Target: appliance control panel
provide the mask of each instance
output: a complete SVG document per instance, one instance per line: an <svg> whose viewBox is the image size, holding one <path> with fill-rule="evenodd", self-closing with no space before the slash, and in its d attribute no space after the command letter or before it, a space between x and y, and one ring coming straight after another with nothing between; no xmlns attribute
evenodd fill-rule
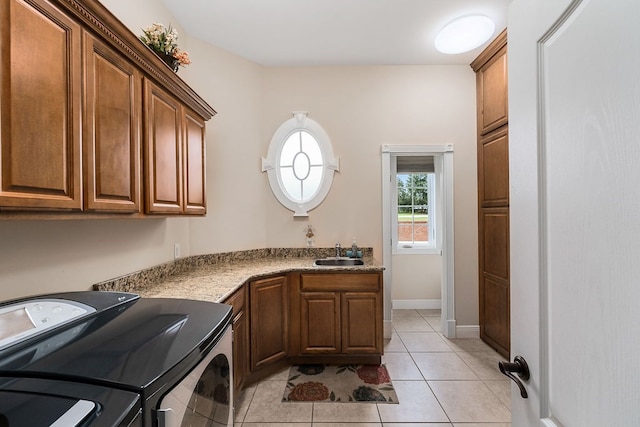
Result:
<svg viewBox="0 0 640 427"><path fill-rule="evenodd" d="M18 302L0 307L0 350L25 340L31 337L78 319L93 314L97 309L80 302L60 299L35 299Z"/></svg>

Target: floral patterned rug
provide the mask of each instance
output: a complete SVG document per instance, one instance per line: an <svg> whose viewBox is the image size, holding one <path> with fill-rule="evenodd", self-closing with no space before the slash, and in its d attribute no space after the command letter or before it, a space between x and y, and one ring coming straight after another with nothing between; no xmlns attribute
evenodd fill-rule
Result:
<svg viewBox="0 0 640 427"><path fill-rule="evenodd" d="M292 402L348 402L383 403L398 403L398 399L386 367L381 365L293 365L289 372L289 376L283 397L283 401Z"/></svg>

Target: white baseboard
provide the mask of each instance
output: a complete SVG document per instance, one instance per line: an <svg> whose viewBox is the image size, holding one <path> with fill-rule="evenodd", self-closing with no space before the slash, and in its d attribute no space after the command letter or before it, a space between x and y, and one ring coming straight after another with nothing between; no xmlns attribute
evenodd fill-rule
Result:
<svg viewBox="0 0 640 427"><path fill-rule="evenodd" d="M447 338L456 338L456 320L445 320L445 324L444 322L443 327L442 334Z"/></svg>
<svg viewBox="0 0 640 427"><path fill-rule="evenodd" d="M391 339L392 337L393 328L392 325L392 321L388 320L384 320L383 325L383 338L386 339Z"/></svg>
<svg viewBox="0 0 640 427"><path fill-rule="evenodd" d="M456 326L456 338L479 338L479 334L480 330L479 325L462 325L460 326Z"/></svg>
<svg viewBox="0 0 640 427"><path fill-rule="evenodd" d="M441 309L441 299L413 299L409 300L392 300L392 308L395 309Z"/></svg>
<svg viewBox="0 0 640 427"><path fill-rule="evenodd" d="M479 338L480 333L480 329L479 325L456 325L456 320L448 320L445 324L444 332L445 337L452 338ZM411 300L392 300L392 309L441 309L441 299L413 299ZM393 330L391 321L385 320L383 332L385 339L390 338Z"/></svg>

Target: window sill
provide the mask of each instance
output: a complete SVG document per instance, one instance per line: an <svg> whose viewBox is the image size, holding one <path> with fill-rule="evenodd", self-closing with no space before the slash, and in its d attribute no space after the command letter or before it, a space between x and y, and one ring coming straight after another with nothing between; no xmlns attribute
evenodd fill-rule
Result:
<svg viewBox="0 0 640 427"><path fill-rule="evenodd" d="M429 247L416 247L410 248L398 247L394 247L392 251L393 256L394 255L442 255L442 250L437 248Z"/></svg>

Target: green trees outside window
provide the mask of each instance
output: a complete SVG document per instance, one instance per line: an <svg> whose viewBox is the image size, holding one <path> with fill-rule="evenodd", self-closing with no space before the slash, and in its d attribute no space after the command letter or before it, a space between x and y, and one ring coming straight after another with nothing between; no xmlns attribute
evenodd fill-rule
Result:
<svg viewBox="0 0 640 427"><path fill-rule="evenodd" d="M410 243L425 243L429 241L429 189L432 185L434 173L397 173L397 183L398 187L397 191L398 197L397 205L398 209L398 241Z"/></svg>

